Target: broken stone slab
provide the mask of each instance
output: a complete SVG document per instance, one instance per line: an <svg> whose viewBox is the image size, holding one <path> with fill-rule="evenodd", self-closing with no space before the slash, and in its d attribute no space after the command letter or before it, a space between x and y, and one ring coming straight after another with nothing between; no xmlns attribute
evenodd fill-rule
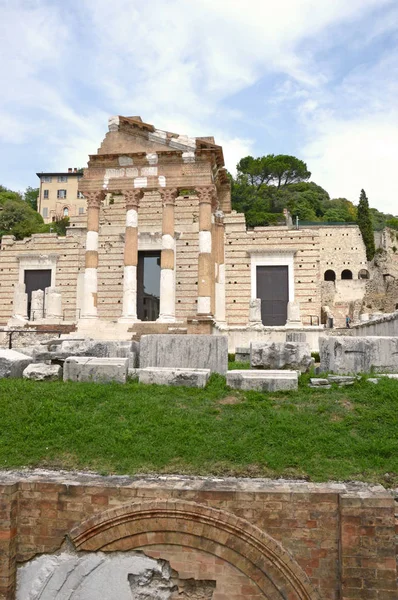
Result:
<svg viewBox="0 0 398 600"><path fill-rule="evenodd" d="M8 349L0 349L0 378L21 378L24 370L32 361L32 357L29 356L17 351Z"/></svg>
<svg viewBox="0 0 398 600"><path fill-rule="evenodd" d="M120 383L126 383L128 367L128 358L109 358L87 357L72 357L67 357L64 363L63 378L64 381L96 382L101 383L115 382Z"/></svg>
<svg viewBox="0 0 398 600"><path fill-rule="evenodd" d="M301 371L302 373L307 372L314 363L314 359L311 356L310 344L299 342L252 342L250 348L250 363L252 368L274 369L292 369Z"/></svg>
<svg viewBox="0 0 398 600"><path fill-rule="evenodd" d="M228 368L228 337L221 335L192 335L155 334L142 336L140 343L140 368L155 367L205 369L225 375Z"/></svg>
<svg viewBox="0 0 398 600"><path fill-rule="evenodd" d="M398 373L398 337L377 336L359 337L345 336L337 337L331 336L329 337L321 337L319 341L320 345L321 370L338 374L361 373L370 373L374 372L381 373Z"/></svg>
<svg viewBox="0 0 398 600"><path fill-rule="evenodd" d="M235 361L238 362L250 362L250 347L237 347L235 350Z"/></svg>
<svg viewBox="0 0 398 600"><path fill-rule="evenodd" d="M17 571L17 583L16 600L38 599L43 600L65 600L73 598L73 600L123 600L166 599L171 598L174 591L178 590L172 569L166 560L148 558L141 553L131 551L121 552L90 552L76 553L66 552L42 555L20 565ZM209 596L199 596L204 598Z"/></svg>
<svg viewBox="0 0 398 600"><path fill-rule="evenodd" d="M137 369L138 378L140 383L149 384L167 385L172 386L183 386L201 388L205 387L211 374L210 369L167 368L160 367L148 367Z"/></svg>
<svg viewBox="0 0 398 600"><path fill-rule="evenodd" d="M277 391L298 390L298 372L285 370L231 370L227 372L227 385L233 389L237 389L247 391L251 390L273 392Z"/></svg>
<svg viewBox="0 0 398 600"><path fill-rule="evenodd" d="M28 365L23 372L23 378L38 381L54 381L58 380L62 378L62 367L59 365L54 364L54 365L42 363L33 363Z"/></svg>
<svg viewBox="0 0 398 600"><path fill-rule="evenodd" d="M346 376L328 375L327 380L331 383L333 383L342 385L353 384L356 380L357 382L358 378L353 376Z"/></svg>
<svg viewBox="0 0 398 600"><path fill-rule="evenodd" d="M379 383L379 379L375 378L369 378L368 377L367 382L369 382L373 384L377 384Z"/></svg>
<svg viewBox="0 0 398 600"><path fill-rule="evenodd" d="M88 338L84 339L52 340L44 348L41 344L34 349L33 357L35 362L52 362L50 361L62 362L71 356L91 356L101 358L128 358L131 368L138 367L139 347L139 342L133 341L98 341Z"/></svg>
<svg viewBox="0 0 398 600"><path fill-rule="evenodd" d="M325 386L329 386L329 382L328 379L320 378L310 378L310 381L311 387L318 387Z"/></svg>

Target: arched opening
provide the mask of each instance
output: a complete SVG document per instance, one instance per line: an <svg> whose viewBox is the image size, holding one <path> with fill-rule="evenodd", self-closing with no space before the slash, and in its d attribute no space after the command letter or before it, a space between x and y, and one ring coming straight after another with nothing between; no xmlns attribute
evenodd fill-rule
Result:
<svg viewBox="0 0 398 600"><path fill-rule="evenodd" d="M69 537L77 552L101 552L144 550L154 545L171 545L205 551L227 562L239 570L258 586L265 598L280 600L288 597L297 600L316 600L318 595L312 587L306 574L279 542L249 522L228 512L191 502L170 499L166 502L154 500L129 505L97 514L72 530Z"/></svg>
<svg viewBox="0 0 398 600"><path fill-rule="evenodd" d="M63 211L63 215L64 217L68 217L69 215L69 211L68 207L64 207Z"/></svg>
<svg viewBox="0 0 398 600"><path fill-rule="evenodd" d="M353 276L352 271L348 270L350 269L346 269L342 271L341 275L341 279L344 280L349 280L353 279Z"/></svg>
<svg viewBox="0 0 398 600"><path fill-rule="evenodd" d="M324 274L324 280L327 281L335 281L336 279L336 275L334 271L332 270L326 270Z"/></svg>
<svg viewBox="0 0 398 600"><path fill-rule="evenodd" d="M369 279L369 273L367 269L362 269L359 271L358 278L361 279Z"/></svg>

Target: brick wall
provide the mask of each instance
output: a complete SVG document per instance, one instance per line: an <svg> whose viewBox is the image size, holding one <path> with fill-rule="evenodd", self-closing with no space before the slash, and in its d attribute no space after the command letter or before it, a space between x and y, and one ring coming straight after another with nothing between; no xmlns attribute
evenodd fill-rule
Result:
<svg viewBox="0 0 398 600"><path fill-rule="evenodd" d="M226 231L225 252L226 274L226 297L227 321L229 325L247 325L249 318L249 306L251 295L251 252L292 251L297 250L294 259L294 269L295 301L300 303L301 316L304 324L309 325L311 316L320 315L321 303L320 274L320 256L319 233L317 228L296 230L285 227L260 227L247 231L244 214L234 213L225 216Z"/></svg>
<svg viewBox="0 0 398 600"><path fill-rule="evenodd" d="M180 577L216 581L214 600L304 599L323 600L378 598L386 600L397 597L394 504L393 495L379 488L338 484L324 485L247 480L216 481L191 478L143 479L84 477L49 474L21 476L3 473L0 480L0 600L13 600L16 566L40 553L52 554L59 550L67 536L77 551L141 551L150 556L169 561Z"/></svg>

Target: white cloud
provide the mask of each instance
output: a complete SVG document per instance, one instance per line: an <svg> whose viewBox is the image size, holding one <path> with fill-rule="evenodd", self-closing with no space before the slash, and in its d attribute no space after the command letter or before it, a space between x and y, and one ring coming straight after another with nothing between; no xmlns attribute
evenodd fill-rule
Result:
<svg viewBox="0 0 398 600"><path fill-rule="evenodd" d="M223 143L227 167L233 171L238 160L261 146L260 135L278 136L278 124L273 122L273 115L281 112L286 101L295 102L294 116L301 124L306 156L316 179L332 190L344 190L338 195L349 195L357 184L368 146L375 165L387 159L384 149L393 145L391 121L386 118L394 89L390 89L386 99L375 84L367 95L367 108L361 107L359 89L365 94L370 75L360 67L338 90L331 89L329 83L333 69L326 57L319 63L317 53L333 46L337 34L344 40L345 26L354 24L376 9L393 7L394 0L278 0L248 0L244 3L230 0L152 0L146 3L139 0L71 0L65 4L41 0L0 0L1 9L0 35L3 64L0 100L0 144L29 144L41 149L42 169L86 164L88 153L95 152L106 130L107 116L111 114L139 114L157 127L191 135L215 135L217 143ZM270 100L274 94L274 113L242 115L245 107L228 105L230 99L270 74L281 75L284 82L278 90L269 90ZM392 29L388 17L379 17L364 35L366 43ZM351 174L337 165L342 144L359 155ZM347 129L364 138L386 136L387 143L362 144L350 142ZM384 89L390 67L386 61L379 87ZM339 95L344 95L346 106L338 106ZM262 133L254 139L256 120ZM355 113L345 115L349 106L356 106ZM263 106L271 104L266 97ZM379 70L371 75L377 79ZM298 145L293 138L290 146ZM374 177L380 177L381 168Z"/></svg>

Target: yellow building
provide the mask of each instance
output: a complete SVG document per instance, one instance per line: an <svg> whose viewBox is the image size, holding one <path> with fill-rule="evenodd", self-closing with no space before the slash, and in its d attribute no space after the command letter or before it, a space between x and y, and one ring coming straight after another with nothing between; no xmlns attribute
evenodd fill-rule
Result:
<svg viewBox="0 0 398 600"><path fill-rule="evenodd" d="M42 172L37 174L40 180L40 187L37 210L42 216L45 223L49 223L63 217L70 217L84 214L86 210L86 202L81 192L78 191L78 183L82 175L77 168L68 168L68 172Z"/></svg>

